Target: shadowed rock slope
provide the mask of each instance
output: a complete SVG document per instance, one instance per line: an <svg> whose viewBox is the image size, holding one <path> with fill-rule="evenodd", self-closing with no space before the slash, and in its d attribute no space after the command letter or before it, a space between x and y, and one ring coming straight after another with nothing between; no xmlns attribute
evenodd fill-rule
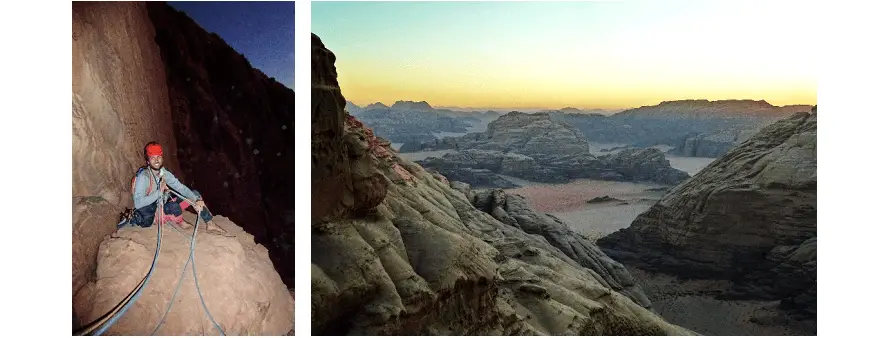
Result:
<svg viewBox="0 0 889 338"><path fill-rule="evenodd" d="M814 318L816 305L816 195L817 181L816 112L798 113L765 128L756 135L711 164L691 179L674 188L646 212L637 217L630 226L597 241L609 255L622 262L648 269L687 277L732 280L734 286L724 295L760 299L782 299L785 306L800 312L807 318Z"/></svg>
<svg viewBox="0 0 889 338"><path fill-rule="evenodd" d="M287 284L293 288L294 245L294 133L295 111L294 92L251 66L244 56L236 51L217 35L206 31L185 14L162 2L153 2L146 5L155 29L154 40L159 47L165 70L172 119L165 122L172 126L176 139L176 147L166 146L181 161L183 182L202 193L211 209L223 212L268 248L276 267Z"/></svg>
<svg viewBox="0 0 889 338"><path fill-rule="evenodd" d="M344 112L345 101L337 86L333 55L313 33L312 38L312 166L313 197L311 273L313 334L482 335L557 334L622 334L677 335L693 333L666 322L643 306L646 301L622 266L602 254L592 244L572 235L555 220L542 220L540 216L523 210L519 202L501 204L502 192L492 192L490 197L468 197L466 186L455 182L453 188L443 176L430 174L418 165L395 156L392 147L359 121ZM507 224L473 206L472 201L492 207L491 212L507 218L538 217Z"/></svg>

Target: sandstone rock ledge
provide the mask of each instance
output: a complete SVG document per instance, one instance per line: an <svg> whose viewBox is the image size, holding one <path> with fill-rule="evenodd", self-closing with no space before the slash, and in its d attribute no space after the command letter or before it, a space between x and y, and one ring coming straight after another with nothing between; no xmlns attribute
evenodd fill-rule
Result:
<svg viewBox="0 0 889 338"><path fill-rule="evenodd" d="M254 237L224 216L216 216L213 220L233 237L210 234L201 229L196 240L195 257L198 282L207 309L226 335L284 335L294 329L294 299L273 266L266 247L255 243ZM151 267L157 242L157 228L125 227L106 237L99 247L95 280L86 284L74 297L74 309L80 323L90 323L111 310L136 287ZM167 225L163 230L161 249L156 267L137 301L128 310L105 334L112 335L150 335L162 317L172 297L189 254L191 232L182 232ZM215 335L220 334L202 308L190 266L186 270L181 285L168 315L156 335ZM183 216L189 222L194 222L196 215L186 211Z"/></svg>

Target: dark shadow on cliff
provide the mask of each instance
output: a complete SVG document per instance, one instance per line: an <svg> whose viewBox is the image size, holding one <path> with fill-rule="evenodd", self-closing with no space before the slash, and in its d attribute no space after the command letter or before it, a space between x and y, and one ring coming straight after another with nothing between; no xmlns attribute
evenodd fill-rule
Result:
<svg viewBox="0 0 889 338"><path fill-rule="evenodd" d="M294 133L295 99L294 92L251 66L244 56L233 49L217 35L205 31L188 16L164 3L148 3L147 8L156 33L155 39L165 66L174 134L178 147L170 150L181 165L183 182L201 193L215 214L228 217L255 237L256 242L268 248L270 257L285 284L292 289L294 284Z"/></svg>

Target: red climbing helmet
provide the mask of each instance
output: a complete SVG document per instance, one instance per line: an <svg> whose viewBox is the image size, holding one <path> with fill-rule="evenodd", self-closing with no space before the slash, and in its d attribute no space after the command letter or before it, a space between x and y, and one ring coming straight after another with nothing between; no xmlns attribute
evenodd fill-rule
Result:
<svg viewBox="0 0 889 338"><path fill-rule="evenodd" d="M162 148L159 143L155 142L151 142L146 145L144 149L145 157L149 158L153 156L159 156L163 155L163 153Z"/></svg>

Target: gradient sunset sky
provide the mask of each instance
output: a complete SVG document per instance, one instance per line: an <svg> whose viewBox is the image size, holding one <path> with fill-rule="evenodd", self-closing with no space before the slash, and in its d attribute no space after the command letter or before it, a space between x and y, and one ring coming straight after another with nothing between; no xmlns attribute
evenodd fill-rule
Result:
<svg viewBox="0 0 889 338"><path fill-rule="evenodd" d="M390 106L396 100L426 101L435 106L518 108L627 108L680 99L763 99L774 105L815 104L817 88L815 56L818 49L813 9L798 1L648 1L560 2L312 2L311 29L335 55L339 82L346 99L362 106L379 101Z"/></svg>

